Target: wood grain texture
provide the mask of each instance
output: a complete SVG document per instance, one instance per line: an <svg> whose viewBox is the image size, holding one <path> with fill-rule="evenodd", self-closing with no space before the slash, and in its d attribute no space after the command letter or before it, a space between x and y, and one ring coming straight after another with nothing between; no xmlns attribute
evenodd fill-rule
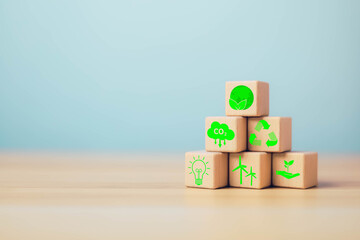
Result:
<svg viewBox="0 0 360 240"><path fill-rule="evenodd" d="M292 239L360 239L360 157L347 155L326 156L319 153L319 186L308 190L277 188L259 190L236 188L229 188L214 190L184 188L184 154L178 154L66 154L0 153L0 240L25 239L29 240L56 239L170 239Z"/></svg>

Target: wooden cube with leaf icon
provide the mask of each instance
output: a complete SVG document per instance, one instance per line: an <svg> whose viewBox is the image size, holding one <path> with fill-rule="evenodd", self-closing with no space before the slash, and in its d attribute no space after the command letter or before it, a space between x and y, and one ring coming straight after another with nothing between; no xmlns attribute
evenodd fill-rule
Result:
<svg viewBox="0 0 360 240"><path fill-rule="evenodd" d="M188 187L204 188L213 189L224 187L228 185L228 153L214 152L196 151L191 152L187 152L185 155L185 185Z"/></svg>
<svg viewBox="0 0 360 240"><path fill-rule="evenodd" d="M251 151L277 152L291 151L292 141L292 119L289 117L261 117L259 118L248 118L248 150Z"/></svg>
<svg viewBox="0 0 360 240"><path fill-rule="evenodd" d="M272 183L274 186L296 188L307 188L315 186L318 182L317 178L318 160L318 156L316 152L287 152L283 153L272 153Z"/></svg>
<svg viewBox="0 0 360 240"><path fill-rule="evenodd" d="M229 156L229 185L233 187L254 188L259 189L267 187L271 185L271 154L263 152L243 152L241 153L231 153Z"/></svg>
<svg viewBox="0 0 360 240"><path fill-rule="evenodd" d="M205 121L205 147L206 151L225 152L240 152L246 150L247 122L246 118L242 117L207 117Z"/></svg>
<svg viewBox="0 0 360 240"><path fill-rule="evenodd" d="M227 116L267 116L269 113L269 85L267 82L257 81L233 81L229 82L226 82L225 101L225 110Z"/></svg>

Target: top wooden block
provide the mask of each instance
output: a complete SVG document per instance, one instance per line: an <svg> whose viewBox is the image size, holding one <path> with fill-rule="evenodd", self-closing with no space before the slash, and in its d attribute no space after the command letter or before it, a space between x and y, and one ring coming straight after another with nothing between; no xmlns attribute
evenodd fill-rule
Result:
<svg viewBox="0 0 360 240"><path fill-rule="evenodd" d="M257 81L235 81L231 82L226 82L226 88L225 103L226 101L225 111L227 116L268 116L269 112L269 85L267 82Z"/></svg>

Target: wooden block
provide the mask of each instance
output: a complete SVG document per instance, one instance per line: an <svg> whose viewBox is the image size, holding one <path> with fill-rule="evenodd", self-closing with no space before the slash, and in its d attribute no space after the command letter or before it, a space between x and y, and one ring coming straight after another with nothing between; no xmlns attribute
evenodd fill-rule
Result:
<svg viewBox="0 0 360 240"><path fill-rule="evenodd" d="M207 117L205 121L205 147L206 151L227 152L240 152L246 150L247 138L247 122L246 118L240 117Z"/></svg>
<svg viewBox="0 0 360 240"><path fill-rule="evenodd" d="M271 185L271 154L262 152L243 152L241 153L231 153L229 156L229 185L233 187L254 188L259 189L267 187Z"/></svg>
<svg viewBox="0 0 360 240"><path fill-rule="evenodd" d="M290 117L262 117L258 118L248 118L248 150L251 151L279 152L290 151L292 146L291 127L292 121Z"/></svg>
<svg viewBox="0 0 360 240"><path fill-rule="evenodd" d="M267 82L257 81L233 81L231 82L226 82L225 104L226 104L225 110L227 116L267 116L269 113L269 85Z"/></svg>
<svg viewBox="0 0 360 240"><path fill-rule="evenodd" d="M187 152L185 155L185 185L188 187L205 188L214 189L224 187L228 185L228 153L196 151L193 152Z"/></svg>
<svg viewBox="0 0 360 240"><path fill-rule="evenodd" d="M287 152L283 153L272 153L272 183L274 186L296 188L307 188L318 185L317 175L318 163L318 154L315 152Z"/></svg>

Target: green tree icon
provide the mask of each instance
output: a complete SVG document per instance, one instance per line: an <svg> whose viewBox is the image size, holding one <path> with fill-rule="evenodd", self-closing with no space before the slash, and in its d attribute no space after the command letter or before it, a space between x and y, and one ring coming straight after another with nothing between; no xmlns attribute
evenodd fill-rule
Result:
<svg viewBox="0 0 360 240"><path fill-rule="evenodd" d="M217 144L217 138L219 141L219 147L221 147L222 146L221 142L222 140L225 146L226 144L226 140L230 140L234 139L235 135L233 130L229 129L228 125L224 124L220 124L219 122L215 121L211 123L211 126L207 132L208 137L213 139L215 140L215 144Z"/></svg>
<svg viewBox="0 0 360 240"><path fill-rule="evenodd" d="M254 99L254 95L250 88L244 85L242 85L235 87L231 92L229 102L230 107L235 110L245 110L249 108L250 108L253 103Z"/></svg>

